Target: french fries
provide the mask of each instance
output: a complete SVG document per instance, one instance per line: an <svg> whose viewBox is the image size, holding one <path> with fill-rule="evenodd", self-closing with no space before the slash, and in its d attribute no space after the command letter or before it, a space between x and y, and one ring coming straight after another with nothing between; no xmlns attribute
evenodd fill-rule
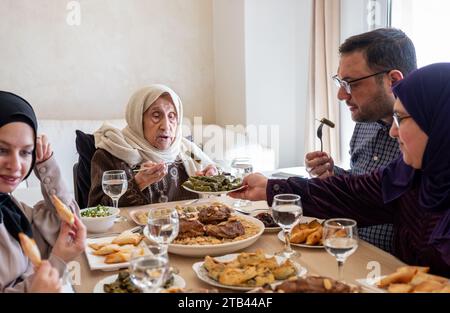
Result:
<svg viewBox="0 0 450 313"><path fill-rule="evenodd" d="M322 240L322 234L323 228L321 224L318 220L313 220L312 222L299 224L294 227L291 232L290 242L295 244L299 244L303 243L309 245L320 245Z"/></svg>

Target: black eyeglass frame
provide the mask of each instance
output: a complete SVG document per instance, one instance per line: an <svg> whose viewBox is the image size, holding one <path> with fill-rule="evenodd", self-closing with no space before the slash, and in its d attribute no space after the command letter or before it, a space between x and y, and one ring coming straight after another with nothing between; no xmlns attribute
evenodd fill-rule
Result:
<svg viewBox="0 0 450 313"><path fill-rule="evenodd" d="M393 119L395 124L397 128L399 128L402 121L402 120L413 117L409 115L404 116L400 116L397 112L394 112L393 115Z"/></svg>
<svg viewBox="0 0 450 313"><path fill-rule="evenodd" d="M385 74L390 72L393 70L385 70L370 75L359 78L349 81L343 80L339 78L337 74L332 77L333 81L335 82L336 86L340 88L344 88L347 93L347 94L351 94L351 84L368 78L382 74Z"/></svg>

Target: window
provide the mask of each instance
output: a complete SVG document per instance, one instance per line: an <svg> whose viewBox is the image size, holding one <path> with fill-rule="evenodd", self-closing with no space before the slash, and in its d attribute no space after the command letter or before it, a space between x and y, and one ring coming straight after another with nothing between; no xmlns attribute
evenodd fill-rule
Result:
<svg viewBox="0 0 450 313"><path fill-rule="evenodd" d="M418 68L432 63L441 62L450 62L450 41L448 37L450 29L450 20L448 16L450 9L450 1L446 0L392 0L392 10L391 14L392 18L391 25L396 28L402 29L412 40L416 48Z"/></svg>

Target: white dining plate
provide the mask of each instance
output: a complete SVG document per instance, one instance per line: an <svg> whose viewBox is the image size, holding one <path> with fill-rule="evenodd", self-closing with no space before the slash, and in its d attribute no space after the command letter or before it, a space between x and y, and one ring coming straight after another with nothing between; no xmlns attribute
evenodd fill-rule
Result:
<svg viewBox="0 0 450 313"><path fill-rule="evenodd" d="M292 246L306 248L318 249L322 249L325 247L322 245L310 245L298 243L299 244L293 243L289 244ZM278 239L282 241L284 244L285 238L284 233L285 232L281 231L277 234Z"/></svg>
<svg viewBox="0 0 450 313"><path fill-rule="evenodd" d="M116 263L112 264L108 264L104 262L106 256L99 256L92 254L95 250L89 247L89 244L94 243L109 243L118 236L111 236L113 237L93 238L86 238L86 244L85 253L90 269L93 270L114 271L122 268L126 268L129 266L129 262ZM146 253L150 253L147 247L143 241L141 241L138 247L143 247Z"/></svg>
<svg viewBox="0 0 450 313"><path fill-rule="evenodd" d="M255 286L243 287L245 286L234 286L226 285L222 284L215 280L214 280L208 276L208 271L203 267L204 261L194 263L192 267L198 278L203 281L211 285L222 288L237 290L243 291L247 291L251 290L255 288ZM219 257L215 257L214 259L221 262L227 262L236 259L239 254L235 253L233 254L224 255ZM297 276L302 277L307 273L307 270L303 267L296 263L294 263L294 267L295 266L298 272ZM279 264L283 263L283 258L276 255L276 259ZM273 256L266 254L266 259ZM274 284L280 283L282 281L275 281Z"/></svg>
<svg viewBox="0 0 450 313"><path fill-rule="evenodd" d="M257 233L247 238L238 241L228 242L217 244L207 244L203 245L199 244L192 245L182 244L175 244L171 243L169 246L169 252L174 254L192 257L203 257L207 255L214 256L235 252L244 248L248 247L258 240L259 237L263 234L264 230L264 225L262 222L251 216L239 215L239 217L247 220L258 226L259 230ZM144 235L149 238L148 232L148 228L146 226L144 229Z"/></svg>
<svg viewBox="0 0 450 313"><path fill-rule="evenodd" d="M117 280L118 276L118 274L113 274L115 275L108 276L100 280L95 286L93 290L93 293L105 293L104 289L104 285L106 284L110 284ZM173 274L174 279L172 284L168 287L171 288L183 288L187 285L186 284L185 280L180 276L175 274Z"/></svg>
<svg viewBox="0 0 450 313"><path fill-rule="evenodd" d="M244 185L243 185L237 188L231 190L223 191L212 192L198 191L191 189L183 185L182 187L186 190L191 192L203 195L218 195L227 194L231 192L237 191L242 189L246 186Z"/></svg>

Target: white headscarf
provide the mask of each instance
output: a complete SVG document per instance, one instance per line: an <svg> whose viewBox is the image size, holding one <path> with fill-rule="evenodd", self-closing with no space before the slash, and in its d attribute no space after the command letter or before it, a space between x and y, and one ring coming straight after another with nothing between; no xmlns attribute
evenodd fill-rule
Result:
<svg viewBox="0 0 450 313"><path fill-rule="evenodd" d="M134 93L129 102L126 109L126 119L127 125L122 131L107 123L103 124L94 134L96 148L104 149L116 157L124 161L131 167L149 160L155 162L172 162L178 157L182 160L186 171L189 176L194 175L196 171L200 170L208 164L213 164L211 159L193 143L183 137L181 132L183 115L183 110L181 101L179 97L173 90L166 86L158 84L155 84L141 89ZM177 112L178 124L174 140L169 148L165 150L161 150L151 145L144 137L143 122L143 115L148 108L164 93L168 93L171 98Z"/></svg>

